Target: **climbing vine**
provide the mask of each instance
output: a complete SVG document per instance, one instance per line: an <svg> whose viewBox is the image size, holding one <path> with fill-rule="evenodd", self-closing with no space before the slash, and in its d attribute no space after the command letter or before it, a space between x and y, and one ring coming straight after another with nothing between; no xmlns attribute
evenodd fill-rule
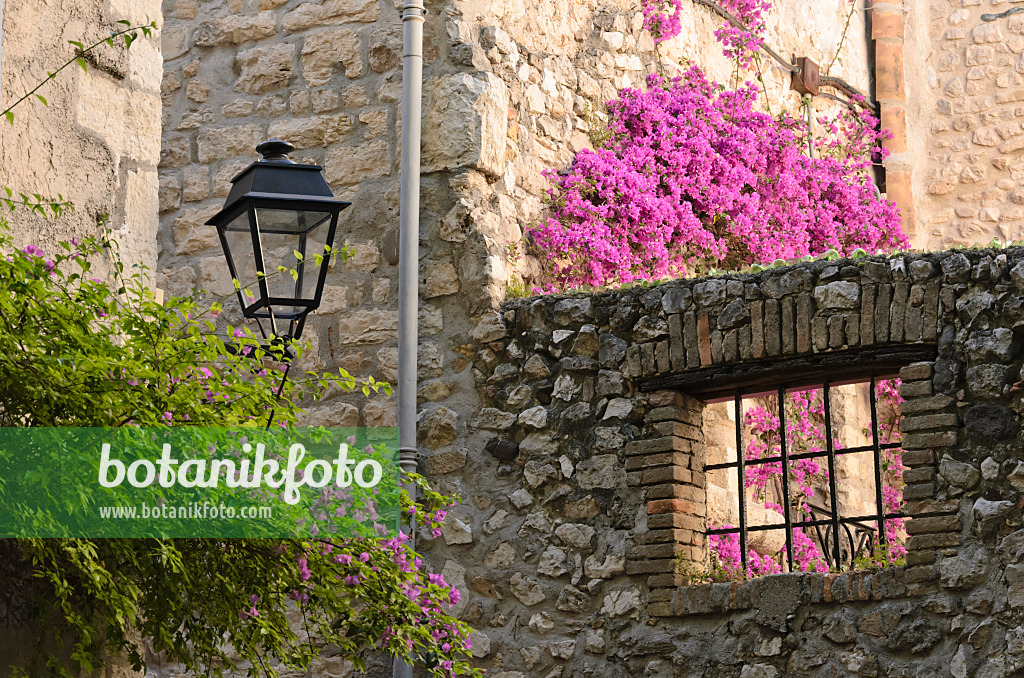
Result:
<svg viewBox="0 0 1024 678"><path fill-rule="evenodd" d="M738 59L743 67L749 67L762 41L761 37L765 29L764 15L772 8L770 0L720 0L719 5L746 28L741 28L730 21L715 31L715 37L723 46L723 50L727 57ZM681 31L681 14L684 0L644 0L642 8L644 19L644 27L650 30L656 42L664 42L677 36Z"/></svg>
<svg viewBox="0 0 1024 678"><path fill-rule="evenodd" d="M564 176L551 173L550 215L530 232L542 260L551 261L552 289L612 285L705 272L710 268L733 268L824 253L832 248L845 255L855 250L888 250L906 245L895 204L877 197L868 169L878 155L878 141L886 136L870 111L845 109L834 119L820 119L815 158L805 156L807 127L787 114L775 118L754 109L757 91L751 83L733 92L708 79L699 68L693 67L672 81L652 74L646 90L628 89L608 105L612 137L604 147L582 150Z"/></svg>
<svg viewBox="0 0 1024 678"><path fill-rule="evenodd" d="M409 536L376 523L374 537L339 538L325 533L306 539L0 539L0 588L5 592L4 609L38 630L36 647L26 648L27 660L10 667L11 657L0 657L0 671L20 677L97 675L111 671L115 656L138 673L149 663L179 664L182 672L205 676L304 674L327 654L362 670L370 653L384 653L427 668L432 676L480 675L469 666L470 628L451 614L460 592L431 570L411 547ZM306 347L296 342L266 347L244 327L231 327L221 315L225 298L211 300L199 294L155 300L151 275L143 266L125 267L111 232L60 242L46 251L36 245L16 246L6 219L0 216L0 350L0 424L12 427L242 426L296 425L305 405L336 392L390 393L389 385L355 378L346 371L295 373L283 382L282 350L292 350L299 362ZM437 537L450 501L413 476L420 491L416 503L403 494L402 513ZM39 96L40 87L73 63L86 68L85 56L104 45L130 47L136 36L131 26L89 46L73 41L74 57L0 115L12 121L14 107ZM56 216L73 207L58 199L2 191L0 206ZM50 496L48 468L23 478L43 496ZM316 256L347 260L350 250L339 248ZM0 481L0 499L15 490ZM297 274L283 267L265 277ZM136 27L145 38L156 27Z"/></svg>

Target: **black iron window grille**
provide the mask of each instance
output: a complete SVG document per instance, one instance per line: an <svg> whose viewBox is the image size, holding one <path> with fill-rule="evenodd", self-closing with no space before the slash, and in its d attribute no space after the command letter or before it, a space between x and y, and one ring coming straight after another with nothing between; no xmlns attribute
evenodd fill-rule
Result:
<svg viewBox="0 0 1024 678"><path fill-rule="evenodd" d="M705 470L736 469L738 481L738 527L709 528L707 535L738 534L743 573L749 573L748 532L785 529L784 571L794 571L794 529L802 529L806 535L810 530L831 571L853 566L858 557L869 555L873 557L886 547L886 521L908 517L905 513L886 511L883 496L882 451L899 448L902 444L897 441L883 442L879 422L876 388L877 377L870 378L870 444L836 449L833 433L831 390L836 384L825 383L820 386L823 400L825 449L791 454L787 442L786 393L810 390L814 387L779 388L777 392L779 428L778 453L754 459L746 459L744 405L744 393L738 390L734 397L735 411L736 461L706 465ZM871 452L873 458L874 512L866 515L844 516L838 498L836 467L837 456ZM746 471L749 466L781 463L780 496L784 523L747 525L747 488ZM829 500L825 504L800 500L804 509L794 520L795 509L789 481L792 463L802 459L827 458Z"/></svg>

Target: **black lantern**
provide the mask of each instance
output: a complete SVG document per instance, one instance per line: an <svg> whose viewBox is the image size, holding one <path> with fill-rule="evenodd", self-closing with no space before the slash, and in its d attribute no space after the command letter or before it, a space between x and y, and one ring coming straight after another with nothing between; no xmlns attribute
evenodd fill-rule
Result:
<svg viewBox="0 0 1024 678"><path fill-rule="evenodd" d="M206 224L216 226L232 277L239 282L238 298L245 318L256 320L265 339L272 342L299 338L307 315L320 305L340 214L350 203L335 198L317 165L296 164L287 155L294 150L292 144L272 138L255 148L264 157L248 167L232 180L233 185L223 209Z"/></svg>

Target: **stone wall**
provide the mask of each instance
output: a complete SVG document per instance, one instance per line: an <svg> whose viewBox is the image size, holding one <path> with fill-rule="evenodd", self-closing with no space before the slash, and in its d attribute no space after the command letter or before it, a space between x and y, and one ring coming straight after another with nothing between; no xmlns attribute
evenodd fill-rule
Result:
<svg viewBox="0 0 1024 678"><path fill-rule="evenodd" d="M355 260L331 273L324 306L308 326L316 365L345 367L354 374L396 379L397 270L384 255L397 227L400 128L401 36L398 3L375 0L262 0L164 1L164 139L161 164L160 286L177 295L198 286L220 294L231 289L218 244L204 222L222 205L230 178L254 158L253 146L267 136L281 136L299 147L295 159L322 164L332 188L355 204L343 214L340 238L358 249ZM441 416L478 403L470 365L479 357L465 354L464 345L487 336L494 308L504 300L511 277L537 279L538 263L525 257L513 266L507 247L520 248L524 230L542 216L546 168L564 169L578 150L590 144L591 123L600 124L601 104L659 68L671 73L687 57L725 82L732 71L712 33L723 21L705 6L684 2L684 34L656 49L634 0L535 3L473 1L428 3L425 52L424 181L421 221L421 400L429 418L442 406ZM848 4L837 0L808 17L797 0L783 0L769 18L768 40L783 53L805 54L828 64L838 44ZM354 397L322 406L312 415L317 422L393 424L393 403ZM858 12L833 71L867 90L868 76L863 17ZM765 82L775 110L799 105L785 71L766 62Z"/></svg>
<svg viewBox="0 0 1024 678"><path fill-rule="evenodd" d="M961 244L988 243L995 237L1007 242L1024 238L1024 195L1016 188L1022 176L1021 150L1024 146L1024 129L1021 124L1024 79L1020 71L1020 56L1024 48L1024 18L1020 14L985 22L981 15L1002 12L1011 6L991 3L909 0L905 4L907 24L907 79L908 95L909 153L913 161L913 187L917 198L920 229L915 245L936 249Z"/></svg>
<svg viewBox="0 0 1024 678"><path fill-rule="evenodd" d="M683 35L658 47L644 29L636 0L495 2L428 2L426 31L423 202L421 214L420 417L423 470L442 490L463 496L439 540L426 545L432 564L466 593L458 612L478 630L473 651L488 667L544 677L576 655L605 674L624 631L646 612L646 578L625 570L630 546L661 567L674 542L634 544L626 540L635 523L675 525L673 514L645 517L645 492L626 487L622 446L637 435L631 422L648 432L681 427L691 432L690 453L702 446L697 405L679 420L643 418L676 402L673 394L634 397L625 375L585 380L579 388L633 409L622 419L595 424L594 412L547 410L559 383L542 375L553 367L549 357L529 361L533 345L508 343L502 305L511 278L537 279L538 262L507 257L508 247L520 248L524 230L543 216L544 169L564 169L601 121L601 103L660 69L669 75L688 58L725 83L733 74L712 34L723 21L704 5L683 3ZM299 147L294 159L321 164L334 191L355 203L343 216L339 238L357 248L355 259L331 273L323 307L307 326L312 365L396 380L397 270L386 257L397 227L401 83L400 3L371 0L164 0L164 140L161 161L160 286L175 294L201 287L221 293L231 290L220 249L205 221L222 205L230 178L254 159L254 146L265 137L280 136ZM827 66L838 45L849 5L843 0L818 3L812 14L800 0L781 0L769 18L768 42L783 54L806 55ZM393 425L393 401L342 395L312 409L310 422L348 425ZM863 12L858 12L832 71L867 92L870 82ZM572 322L594 324L593 332L574 326L551 349L580 356L576 369L587 370L600 349L595 321L572 317ZM764 80L773 111L800 108L787 72L766 59ZM512 451L494 434L518 428L539 433L514 442L538 455L534 465L495 462ZM693 560L702 557L701 521L688 520L689 550ZM526 374L522 387L506 394L504 384L520 366ZM822 113L834 104L819 98L814 105ZM600 439L573 438L593 428ZM699 470L689 492L697 499Z"/></svg>
<svg viewBox="0 0 1024 678"><path fill-rule="evenodd" d="M156 236L158 224L157 169L161 139L159 89L162 59L157 39L140 39L129 51L103 46L90 61L88 73L71 67L39 92L50 102L48 108L33 99L18 106L13 127L4 122L0 130L0 183L18 192L62 195L73 203L76 211L56 221L45 220L21 210L8 216L17 242L52 248L58 240L96 233L97 218L107 213L126 260L156 267ZM4 3L2 76L0 80L5 105L13 103L74 54L68 40L90 43L107 35L117 20L126 19L138 24L161 16L158 0L61 0L43 3L23 1Z"/></svg>
<svg viewBox="0 0 1024 678"><path fill-rule="evenodd" d="M476 438L436 421L424 427L429 442L452 438L471 442L466 460L444 447L424 459L427 471L467 490L466 503L453 511L441 538L422 546L464 593L459 613L478 628L483 664L502 677L587 675L728 676L881 675L1009 676L1024 670L1024 588L1020 587L1024 531L1019 529L1024 465L1018 458L1023 401L1017 384L1024 356L1018 330L1024 323L1024 248L875 259L824 261L760 273L671 283L591 296L547 297L511 302L487 344L478 344L477 379L485 405L466 419ZM784 367L786 383L797 384L814 363L842 365L841 357L859 354L865 360L830 370L836 379L881 351L929 357L899 369L903 384L903 452L908 541L906 567L842 574L782 574L740 583L688 586L680 562L704 563L706 515L702 402L666 385L669 379L703 374L690 388L707 390L709 381L732 370L733 386L740 386L761 366Z"/></svg>

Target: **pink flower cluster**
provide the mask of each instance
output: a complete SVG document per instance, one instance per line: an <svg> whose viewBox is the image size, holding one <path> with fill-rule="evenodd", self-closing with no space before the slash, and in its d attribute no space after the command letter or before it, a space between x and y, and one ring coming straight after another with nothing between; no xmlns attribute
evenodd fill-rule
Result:
<svg viewBox="0 0 1024 678"><path fill-rule="evenodd" d="M710 552L727 579L741 579L779 573L781 569L778 559L770 555L762 555L752 550L748 550L748 570L745 577L742 572L741 551L737 532L720 535L711 535L708 539ZM724 526L730 528L733 526Z"/></svg>
<svg viewBox="0 0 1024 678"><path fill-rule="evenodd" d="M899 441L900 405L903 401L900 391L901 379L879 381L876 385L876 398L879 424L880 440L883 444ZM903 466L900 448L882 450L883 484L882 493L884 510L888 513L900 512L903 507ZM906 557L906 532L903 519L894 519L886 520L886 538L889 560L894 561Z"/></svg>
<svg viewBox="0 0 1024 678"><path fill-rule="evenodd" d="M718 566L727 579L741 579L781 573L781 554L760 554L753 550L748 550L748 568L746 576L742 576L742 562L740 556L739 535L735 533L720 535L710 535L709 540L709 548ZM793 571L808 572L829 572L828 564L814 540L807 536L803 528L794 528L793 533Z"/></svg>
<svg viewBox="0 0 1024 678"><path fill-rule="evenodd" d="M824 409L820 391L811 390L787 394L787 415L786 430L787 448L791 454L820 451L825 448L824 433L820 424ZM745 411L745 422L750 431L745 457L748 461L780 455L780 422L777 413L760 406L752 406ZM814 483L826 475L817 459L798 459L790 463L790 482L796 484L795 501L815 496ZM781 507L767 502L766 491L769 480L782 476L781 462L746 466L746 486L753 489L756 496L766 501L766 507L781 512Z"/></svg>
<svg viewBox="0 0 1024 678"><path fill-rule="evenodd" d="M727 21L714 35L723 46L726 56L737 59L742 67L748 68L761 44L766 25L762 16L773 8L770 0L720 0L721 6L747 28L742 29ZM644 0L642 10L644 18L644 27L650 30L656 42L662 42L678 36L682 29L681 20L682 4L683 0Z"/></svg>
<svg viewBox="0 0 1024 678"><path fill-rule="evenodd" d="M21 250L22 254L29 259L42 260L46 255L45 251L33 244L30 244ZM51 260L46 260L44 263L45 269L48 273L52 274L55 268L55 263Z"/></svg>
<svg viewBox="0 0 1024 678"><path fill-rule="evenodd" d="M645 0L642 9L644 20L644 27L652 33L656 42L666 41L678 35L681 31L680 17L682 9L682 0Z"/></svg>
<svg viewBox="0 0 1024 678"><path fill-rule="evenodd" d="M880 134L876 119L868 112L845 111L836 120L823 120L815 159L804 155L806 129L787 115L778 120L754 109L756 89L749 84L738 91L725 91L695 67L669 82L656 75L649 76L647 90L625 89L617 101L609 102L611 139L602 149L581 151L565 176L548 175L556 184L549 192L552 214L530 232L536 249L553 264L555 287L604 286L681 275L701 266L733 267L822 253L832 248L840 251L892 249L906 244L895 204L879 199L867 171Z"/></svg>
<svg viewBox="0 0 1024 678"><path fill-rule="evenodd" d="M746 30L740 28L731 23L726 23L715 32L715 36L723 46L725 55L738 61L741 67L749 68L762 43L762 38L766 28L763 15L772 9L772 4L767 0L720 0L720 4L745 26Z"/></svg>
<svg viewBox="0 0 1024 678"><path fill-rule="evenodd" d="M295 554L299 588L291 591L288 596L301 606L309 601L318 585L335 586L374 586L373 580L379 573L395 568L400 572L411 576L401 584L401 592L417 606L419 618L415 622L429 630L432 643L444 653L437 666L442 675L454 676L454 661L443 657L458 648L471 649L471 640L457 627L446 622L444 614L460 602L461 595L458 589L446 581L443 575L424 571L424 562L408 547L409 536L399 531L397 536L385 539L357 539L340 542L332 542L325 539L315 540L305 546L306 551ZM334 572L337 582L316 582L310 567L309 559L313 554L330 560L337 568ZM241 610L239 616L243 619L255 619L260 616L256 605L258 597L254 594L249 601L251 606ZM389 630L379 641L379 646L385 646L394 639L395 633ZM278 552L286 553L283 543ZM395 619L394 623L411 621Z"/></svg>

